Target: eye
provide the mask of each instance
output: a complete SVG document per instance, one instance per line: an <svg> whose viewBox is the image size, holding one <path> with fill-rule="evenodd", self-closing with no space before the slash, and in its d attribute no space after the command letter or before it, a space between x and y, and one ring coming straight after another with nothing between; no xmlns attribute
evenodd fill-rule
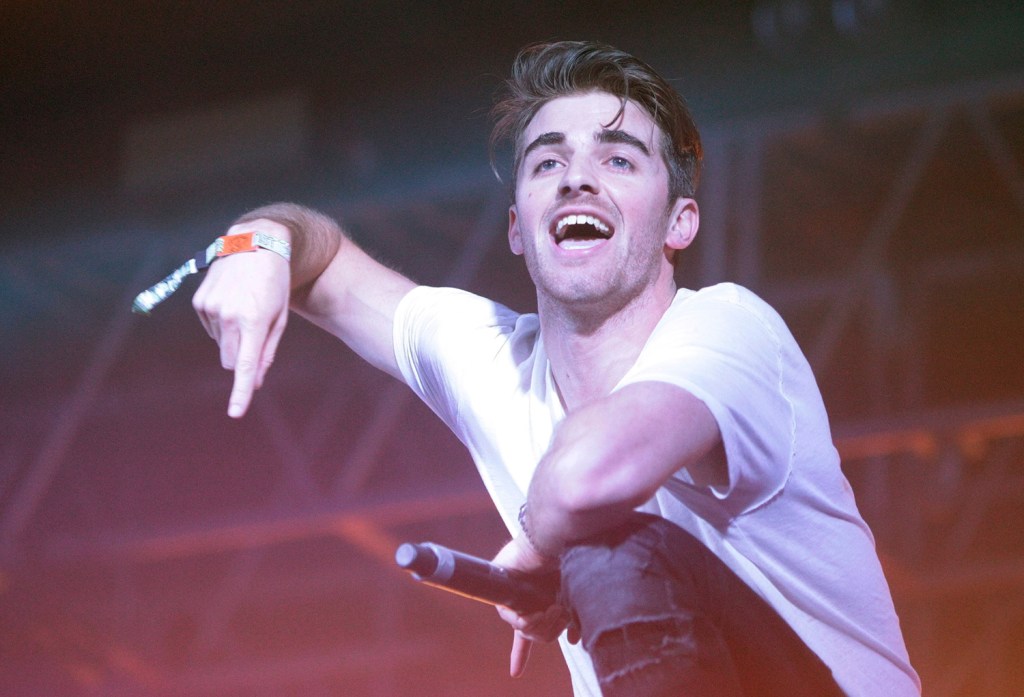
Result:
<svg viewBox="0 0 1024 697"><path fill-rule="evenodd" d="M632 162L621 156L614 156L609 159L609 165L616 169L628 170L632 168Z"/></svg>
<svg viewBox="0 0 1024 697"><path fill-rule="evenodd" d="M534 169L535 172L542 172L549 171L555 168L558 164L557 160L551 159L544 159L537 163Z"/></svg>

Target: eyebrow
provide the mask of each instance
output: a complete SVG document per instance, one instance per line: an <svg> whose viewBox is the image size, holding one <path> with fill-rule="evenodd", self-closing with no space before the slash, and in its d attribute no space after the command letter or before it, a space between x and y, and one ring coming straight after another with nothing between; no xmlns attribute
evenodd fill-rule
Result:
<svg viewBox="0 0 1024 697"><path fill-rule="evenodd" d="M566 138L564 133L556 132L548 132L540 135L531 142L523 151L522 158L524 159L536 148L548 145L554 145L564 143Z"/></svg>
<svg viewBox="0 0 1024 697"><path fill-rule="evenodd" d="M646 156L650 156L650 152L645 143L633 135L625 131L614 129L603 129L597 137L597 140L602 143L617 143L631 146L636 148Z"/></svg>
<svg viewBox="0 0 1024 697"><path fill-rule="evenodd" d="M616 143L634 147L647 156L651 155L649 149L644 142L626 131L615 129L604 129L594 137L599 143ZM551 145L563 144L566 139L565 134L560 132L548 132L540 135L536 138L524 149L522 156L524 160L535 148Z"/></svg>

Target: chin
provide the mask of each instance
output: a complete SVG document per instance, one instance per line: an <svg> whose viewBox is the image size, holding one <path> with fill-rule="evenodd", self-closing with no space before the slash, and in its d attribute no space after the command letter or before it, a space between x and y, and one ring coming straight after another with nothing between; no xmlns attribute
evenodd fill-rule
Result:
<svg viewBox="0 0 1024 697"><path fill-rule="evenodd" d="M593 279L587 279L591 282L564 283L544 288L544 294L553 301L567 306L580 307L602 307L610 303L614 304L622 293L620 287L606 282L599 282Z"/></svg>

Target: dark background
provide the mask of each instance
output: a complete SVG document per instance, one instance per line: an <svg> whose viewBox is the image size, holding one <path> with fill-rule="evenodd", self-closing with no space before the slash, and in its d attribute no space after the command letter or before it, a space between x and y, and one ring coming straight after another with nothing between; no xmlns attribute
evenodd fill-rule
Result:
<svg viewBox="0 0 1024 697"><path fill-rule="evenodd" d="M230 381L188 303L195 279L147 319L129 313L131 298L214 238L241 211L274 200L298 200L337 215L361 243L423 283L462 285L528 311L533 302L529 280L505 247L506 195L487 162L488 107L519 46L552 38L598 38L632 51L672 78L693 109L707 145L700 237L679 272L683 286L734 280L757 290L783 313L816 369L849 478L878 541L911 652L929 695L1016 695L1024 692L1024 561L1020 513L1024 488L1024 13L1017 2L962 3L901 0L750 0L743 2L614 3L34 2L14 0L0 6L0 689L3 695L567 695L569 678L554 647L538 648L524 680L505 678L509 633L489 608L417 585L393 565L392 552L400 541L430 539L489 557L507 536L461 446L395 382L363 366L341 345L293 318L273 371L251 414L238 424L224 416Z"/></svg>

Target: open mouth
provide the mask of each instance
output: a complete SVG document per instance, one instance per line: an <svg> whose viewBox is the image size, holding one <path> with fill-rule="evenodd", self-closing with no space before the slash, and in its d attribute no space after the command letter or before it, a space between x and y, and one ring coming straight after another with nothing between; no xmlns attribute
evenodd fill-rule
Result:
<svg viewBox="0 0 1024 697"><path fill-rule="evenodd" d="M574 249L587 248L612 237L612 230L607 224L594 216L583 214L570 214L559 219L556 224L554 232L554 238L557 245L566 249Z"/></svg>

